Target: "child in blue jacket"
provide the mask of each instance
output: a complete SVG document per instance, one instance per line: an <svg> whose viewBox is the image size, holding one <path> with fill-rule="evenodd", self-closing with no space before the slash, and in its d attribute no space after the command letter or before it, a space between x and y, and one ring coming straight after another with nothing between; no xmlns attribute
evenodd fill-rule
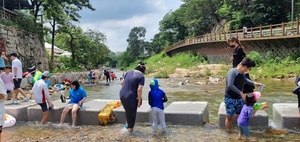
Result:
<svg viewBox="0 0 300 142"><path fill-rule="evenodd" d="M158 124L158 120L160 122L162 129L165 133L167 131L166 126L165 120L164 107L163 103L166 102L167 102L167 98L163 90L160 89L158 84L158 80L154 78L154 79L151 80L150 85L151 90L149 91L148 98L148 102L151 107L151 113L153 122L153 126L152 127L154 132L156 132Z"/></svg>

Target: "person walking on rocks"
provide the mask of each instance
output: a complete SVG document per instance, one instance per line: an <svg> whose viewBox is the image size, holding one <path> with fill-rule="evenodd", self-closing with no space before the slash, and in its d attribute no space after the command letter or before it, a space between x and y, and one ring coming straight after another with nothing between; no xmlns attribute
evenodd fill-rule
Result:
<svg viewBox="0 0 300 142"><path fill-rule="evenodd" d="M238 65L246 56L245 52L244 52L240 42L236 37L232 37L228 40L228 44L229 44L231 48L234 48L233 54L230 58L230 59L232 62L233 68L237 67ZM250 93L254 92L254 88L256 87L246 84L245 84L243 88L243 93ZM246 78L247 78L251 80L248 72L245 74Z"/></svg>
<svg viewBox="0 0 300 142"><path fill-rule="evenodd" d="M12 62L12 73L14 78L13 80L14 84L15 96L17 97L20 92L23 96L24 96L23 101L28 101L28 97L24 91L20 86L22 79L22 63L18 58L17 53L11 53L10 55Z"/></svg>
<svg viewBox="0 0 300 142"><path fill-rule="evenodd" d="M54 106L52 102L51 98L49 94L48 86L47 86L46 82L50 77L50 73L47 71L46 71L42 73L41 79L34 83L34 85L31 91L31 92L34 96L35 102L40 105L43 113L43 115L42 119L40 123L43 124L45 124L48 118L49 113L48 112L48 107L49 105L49 110L53 108Z"/></svg>
<svg viewBox="0 0 300 142"><path fill-rule="evenodd" d="M5 110L5 101L7 98L7 94L5 86L1 78L0 81L0 142L1 142L1 140L2 128L4 124Z"/></svg>
<svg viewBox="0 0 300 142"><path fill-rule="evenodd" d="M5 72L1 73L1 78L3 81L6 88L6 90L10 92L12 96L12 104L18 104L17 100L17 96L15 94L13 87L14 87L13 84L13 74L11 72L11 68L10 66L6 66L5 68Z"/></svg>
<svg viewBox="0 0 300 142"><path fill-rule="evenodd" d="M76 126L77 112L83 104L87 97L87 95L84 89L82 88L77 80L75 80L71 82L71 88L72 88L69 93L69 98L70 100L67 105L63 110L62 114L61 115L60 124L58 125L62 125L63 124L67 114L71 109L72 117L72 126Z"/></svg>
<svg viewBox="0 0 300 142"><path fill-rule="evenodd" d="M145 78L143 74L145 73L146 69L145 64L143 63L139 63L135 70L128 71L125 75L124 78L121 82L122 87L119 94L121 102L125 110L126 123L125 127L128 128L128 134L136 134L134 133L133 132L133 128L134 128L137 110L137 108L141 106L142 104L142 92L145 81Z"/></svg>
<svg viewBox="0 0 300 142"><path fill-rule="evenodd" d="M155 78L151 80L150 85L151 90L149 91L148 98L148 102L151 107L151 112L153 124L152 126L153 130L153 132L155 132L157 131L158 121L160 122L163 132L167 132L165 120L164 107L163 103L168 101L168 100L163 90L160 89L158 84L158 80Z"/></svg>
<svg viewBox="0 0 300 142"><path fill-rule="evenodd" d="M255 62L247 57L242 60L242 62L235 68L233 68L228 71L226 79L226 86L225 90L224 101L226 109L226 113L225 126L227 131L231 131L232 123L232 119L235 115L238 117L241 111L244 104L244 99L245 101L246 96L243 92L243 87L245 83L253 86L255 85L260 87L261 83L256 83L246 78L245 75L252 67L255 67Z"/></svg>

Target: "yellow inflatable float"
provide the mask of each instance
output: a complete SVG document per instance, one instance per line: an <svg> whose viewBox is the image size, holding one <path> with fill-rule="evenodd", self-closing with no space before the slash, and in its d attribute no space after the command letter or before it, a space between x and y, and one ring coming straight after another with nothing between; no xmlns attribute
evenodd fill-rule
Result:
<svg viewBox="0 0 300 142"><path fill-rule="evenodd" d="M16 121L16 119L12 116L8 114L5 114L3 128L10 127L14 125L15 125Z"/></svg>
<svg viewBox="0 0 300 142"><path fill-rule="evenodd" d="M115 117L113 115L112 110L115 108L119 107L121 105L120 101L115 101L117 102L108 102L106 106L102 109L98 115L99 124L102 125L107 125L107 123L114 123L115 121Z"/></svg>

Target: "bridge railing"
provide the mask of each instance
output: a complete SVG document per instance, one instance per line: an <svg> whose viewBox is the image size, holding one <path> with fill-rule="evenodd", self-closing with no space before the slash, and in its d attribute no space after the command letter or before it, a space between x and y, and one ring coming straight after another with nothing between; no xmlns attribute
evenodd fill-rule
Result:
<svg viewBox="0 0 300 142"><path fill-rule="evenodd" d="M0 18L4 17L6 19L12 21L16 21L17 17L17 14L3 7L1 7L0 10Z"/></svg>
<svg viewBox="0 0 300 142"><path fill-rule="evenodd" d="M265 26L256 27L252 28L248 28L246 34L243 31L243 29L234 30L226 32L218 32L210 33L203 35L192 37L188 39L180 41L170 46L165 49L166 52L173 50L180 47L194 44L211 42L228 40L229 38L233 36L238 38L239 39L251 39L266 38L275 37L290 36L299 35L300 33L299 28L299 21L296 21L292 22L278 24Z"/></svg>

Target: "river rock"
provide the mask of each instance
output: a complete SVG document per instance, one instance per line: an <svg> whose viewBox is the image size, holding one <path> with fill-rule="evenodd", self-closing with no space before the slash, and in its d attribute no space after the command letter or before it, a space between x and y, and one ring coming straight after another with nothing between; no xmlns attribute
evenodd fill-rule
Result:
<svg viewBox="0 0 300 142"><path fill-rule="evenodd" d="M56 84L56 80L55 76L51 76L50 79L50 85L52 86Z"/></svg>

